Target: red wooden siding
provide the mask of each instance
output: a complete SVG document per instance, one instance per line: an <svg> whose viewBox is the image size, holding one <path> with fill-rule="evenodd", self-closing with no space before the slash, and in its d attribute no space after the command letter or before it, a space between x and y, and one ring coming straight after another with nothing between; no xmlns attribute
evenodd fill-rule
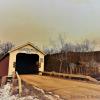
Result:
<svg viewBox="0 0 100 100"><path fill-rule="evenodd" d="M8 75L8 71L9 63L9 54L7 55L0 60L0 75L1 77L4 76Z"/></svg>

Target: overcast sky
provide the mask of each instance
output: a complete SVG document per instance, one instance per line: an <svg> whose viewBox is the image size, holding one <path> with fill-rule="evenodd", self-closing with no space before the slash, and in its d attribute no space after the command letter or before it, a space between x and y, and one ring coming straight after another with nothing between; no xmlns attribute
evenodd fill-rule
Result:
<svg viewBox="0 0 100 100"><path fill-rule="evenodd" d="M69 41L76 41L81 42L79 41L85 38L91 39L95 39L99 44L100 34L100 0L0 0L0 40L6 41L5 40L14 42L15 43L23 43L29 41L35 43L35 44L40 46L43 45L48 45L50 39L56 39L58 35L59 34L63 34L67 37L64 38Z"/></svg>

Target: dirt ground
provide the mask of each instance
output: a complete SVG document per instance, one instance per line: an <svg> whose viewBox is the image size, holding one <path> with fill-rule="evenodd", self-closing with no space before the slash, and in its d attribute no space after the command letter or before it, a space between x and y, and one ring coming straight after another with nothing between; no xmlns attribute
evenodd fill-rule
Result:
<svg viewBox="0 0 100 100"><path fill-rule="evenodd" d="M20 75L21 79L26 82L33 85L34 86L38 87L46 91L51 92L60 96L65 100L100 100L100 85L96 84L89 83L83 82L72 80L66 80L62 79L54 78L48 76L46 77L47 76L31 75Z"/></svg>

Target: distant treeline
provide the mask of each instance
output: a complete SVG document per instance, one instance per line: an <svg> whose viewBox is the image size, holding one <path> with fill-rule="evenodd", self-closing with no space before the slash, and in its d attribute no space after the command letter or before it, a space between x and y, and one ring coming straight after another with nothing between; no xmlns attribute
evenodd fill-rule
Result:
<svg viewBox="0 0 100 100"><path fill-rule="evenodd" d="M91 75L99 73L100 61L100 51L96 51L94 52L75 52L61 53L49 54L45 56L45 71L47 71L51 72L51 71L63 73L78 74Z"/></svg>

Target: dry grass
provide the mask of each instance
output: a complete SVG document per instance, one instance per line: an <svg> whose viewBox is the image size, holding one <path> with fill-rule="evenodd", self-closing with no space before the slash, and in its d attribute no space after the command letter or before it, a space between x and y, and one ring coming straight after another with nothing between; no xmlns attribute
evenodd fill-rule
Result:
<svg viewBox="0 0 100 100"><path fill-rule="evenodd" d="M96 84L82 82L71 80L66 80L62 79L54 78L48 76L46 77L47 76L31 75L20 75L21 79L26 82L34 86L44 89L45 91L52 92L55 94L59 95L66 100L100 100L100 85Z"/></svg>

